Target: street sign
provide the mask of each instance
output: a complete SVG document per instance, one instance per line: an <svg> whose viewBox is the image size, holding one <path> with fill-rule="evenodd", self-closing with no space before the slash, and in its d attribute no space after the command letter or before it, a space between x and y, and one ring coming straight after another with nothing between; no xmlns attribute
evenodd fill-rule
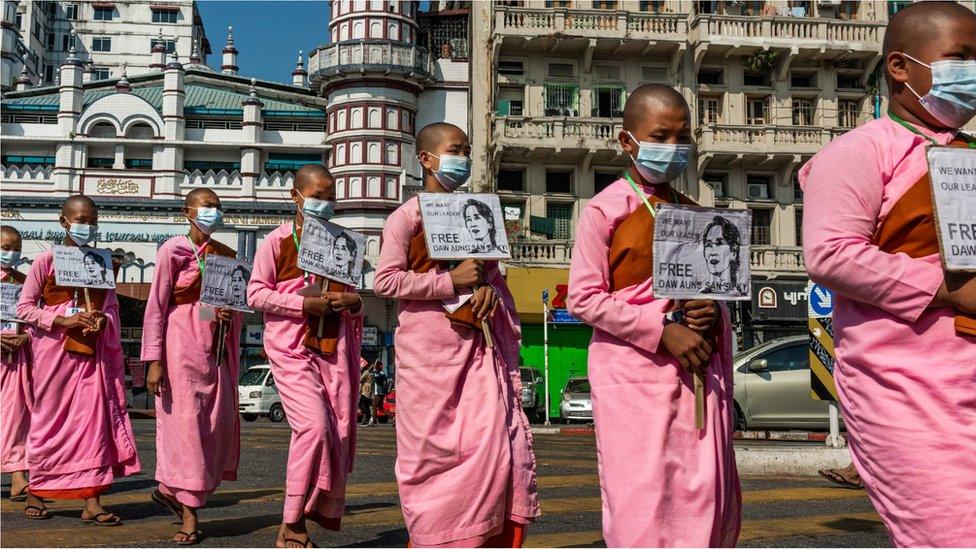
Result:
<svg viewBox="0 0 976 549"><path fill-rule="evenodd" d="M259 345L263 344L263 338L264 326L260 324L256 324L252 325L246 325L244 335L244 343L248 345Z"/></svg>
<svg viewBox="0 0 976 549"><path fill-rule="evenodd" d="M808 308L809 318L818 318L831 317L833 310L833 294L831 290L817 284L811 284L809 288Z"/></svg>
<svg viewBox="0 0 976 549"><path fill-rule="evenodd" d="M548 289L542 291L542 302L547 304L549 300L549 296Z"/></svg>
<svg viewBox="0 0 976 549"><path fill-rule="evenodd" d="M581 320L575 317L566 309L553 309L550 319L550 323L557 324L582 324Z"/></svg>
<svg viewBox="0 0 976 549"><path fill-rule="evenodd" d="M375 347L379 346L379 330L377 326L364 326L362 332L362 347Z"/></svg>

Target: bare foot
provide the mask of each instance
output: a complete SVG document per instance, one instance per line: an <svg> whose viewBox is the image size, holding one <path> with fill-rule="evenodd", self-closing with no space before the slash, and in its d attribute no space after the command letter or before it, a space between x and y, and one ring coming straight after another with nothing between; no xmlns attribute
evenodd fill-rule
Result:
<svg viewBox="0 0 976 549"><path fill-rule="evenodd" d="M280 529L276 540L275 547L280 548L304 548L312 545L306 527L304 519L298 522L289 524L283 522Z"/></svg>
<svg viewBox="0 0 976 549"><path fill-rule="evenodd" d="M18 499L26 494L26 490L28 486L28 482L25 471L15 471L11 473L11 482L10 497L11 499L18 498Z"/></svg>
<svg viewBox="0 0 976 549"><path fill-rule="evenodd" d="M43 501L32 494L28 493L26 501L25 514L26 517L33 520L44 520L50 518L50 515Z"/></svg>
<svg viewBox="0 0 976 549"><path fill-rule="evenodd" d="M178 503L182 508L183 514L181 530L174 535L173 540L179 544L193 544L197 543L199 538L197 509Z"/></svg>
<svg viewBox="0 0 976 549"><path fill-rule="evenodd" d="M84 508L81 515L82 521L94 521L102 524L121 523L121 518L114 514L109 512L101 506L100 501L98 497L85 499Z"/></svg>

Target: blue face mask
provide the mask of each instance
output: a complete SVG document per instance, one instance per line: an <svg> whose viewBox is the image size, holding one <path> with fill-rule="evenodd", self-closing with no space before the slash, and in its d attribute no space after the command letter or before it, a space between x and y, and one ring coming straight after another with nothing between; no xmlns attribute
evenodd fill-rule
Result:
<svg viewBox="0 0 976 549"><path fill-rule="evenodd" d="M0 250L0 264L5 267L10 267L20 259L21 255L21 251L7 250Z"/></svg>
<svg viewBox="0 0 976 549"><path fill-rule="evenodd" d="M443 155L439 156L428 153L440 160L439 170L433 172L434 177L443 188L448 191L453 191L462 185L470 178L471 172L471 161L468 157L452 155Z"/></svg>
<svg viewBox="0 0 976 549"><path fill-rule="evenodd" d="M302 210L304 214L327 220L333 216L336 204L334 201L322 200L310 197L306 198L299 191L299 195L304 199Z"/></svg>
<svg viewBox="0 0 976 549"><path fill-rule="evenodd" d="M910 91L918 97L920 103L934 118L948 127L956 129L961 128L976 115L976 60L944 60L933 62L930 66L904 53L902 54L909 59L931 69L932 85L930 90L925 96L921 96L905 82Z"/></svg>
<svg viewBox="0 0 976 549"><path fill-rule="evenodd" d="M92 225L71 223L68 232L69 237L79 246L85 246L91 242L96 238L98 229L96 225Z"/></svg>
<svg viewBox="0 0 976 549"><path fill-rule="evenodd" d="M191 220L199 229L202 232L207 235L211 234L223 224L222 213L221 209L210 207L202 207L198 208L190 208L198 210L196 218Z"/></svg>
<svg viewBox="0 0 976 549"><path fill-rule="evenodd" d="M631 156L636 168L644 180L651 184L655 185L671 181L686 169L690 157L691 145L683 144L668 144L644 142L638 141L631 133L627 132L633 142L639 144L639 151L636 157Z"/></svg>

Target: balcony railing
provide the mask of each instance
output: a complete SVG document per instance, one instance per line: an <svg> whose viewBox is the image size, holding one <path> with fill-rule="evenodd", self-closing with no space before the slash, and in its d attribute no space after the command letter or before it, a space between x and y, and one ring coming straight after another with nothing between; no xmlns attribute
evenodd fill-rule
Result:
<svg viewBox="0 0 976 549"><path fill-rule="evenodd" d="M811 47L829 46L833 43L844 43L840 47L850 49L853 44L860 44L858 49L881 50L881 31L886 23L873 21L851 21L835 19L750 16L712 15L699 15L693 17L689 25L689 41L694 42L712 42L739 45L754 39L756 44L768 45L780 43L803 46L803 41L808 41Z"/></svg>
<svg viewBox="0 0 976 549"><path fill-rule="evenodd" d="M385 71L392 69L400 73L425 77L432 74L431 60L427 49L419 46L393 43L389 41L369 41L335 43L323 46L313 52L309 59L309 72L313 75L320 74L325 76L347 72L358 72L368 67L378 67Z"/></svg>
<svg viewBox="0 0 976 549"><path fill-rule="evenodd" d="M500 34L533 37L560 34L577 37L592 38L614 38L684 40L687 24L687 17L682 14L663 14L617 11L556 8L558 9L539 9L503 6L498 6L496 14L496 27Z"/></svg>
<svg viewBox="0 0 976 549"><path fill-rule="evenodd" d="M605 147L611 142L615 141L622 128L622 120L599 118L568 117L499 117L495 123L495 133L498 140L512 145L533 146L578 147L584 148Z"/></svg>
<svg viewBox="0 0 976 549"><path fill-rule="evenodd" d="M512 257L511 262L520 266L553 267L568 267L572 258L573 241L517 241L511 243ZM800 274L805 272L802 247L752 246L750 252L751 270L755 273L781 273Z"/></svg>
<svg viewBox="0 0 976 549"><path fill-rule="evenodd" d="M848 128L825 128L814 126L738 125L703 125L694 130L699 150L703 152L726 152L767 154L774 153L815 153L833 139L849 130Z"/></svg>

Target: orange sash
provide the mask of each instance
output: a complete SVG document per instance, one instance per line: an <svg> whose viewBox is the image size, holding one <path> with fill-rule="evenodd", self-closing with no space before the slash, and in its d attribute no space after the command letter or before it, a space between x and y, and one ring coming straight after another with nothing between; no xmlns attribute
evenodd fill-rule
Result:
<svg viewBox="0 0 976 549"><path fill-rule="evenodd" d="M98 333L85 333L81 327L67 329L64 350L86 356L95 356ZM47 276L42 290L42 294L45 305L52 306L75 300L76 295L82 296L84 289L57 286L54 274ZM88 288L91 311L102 311L108 290L102 289ZM82 297L76 302L79 304L84 303L84 298Z"/></svg>
<svg viewBox="0 0 976 549"><path fill-rule="evenodd" d="M881 250L891 254L904 253L913 259L940 253L929 175L927 171L897 201L890 212L879 225L872 240ZM976 317L958 311L955 316L955 331L962 335L976 336ZM957 147L967 147L967 143L960 139L956 139L948 146Z"/></svg>
<svg viewBox="0 0 976 549"><path fill-rule="evenodd" d="M192 280L186 286L175 286L170 301L170 305L182 305L199 301L202 284L202 274L198 267ZM201 260L205 261L206 256L211 253L221 256L233 258L236 257L236 252L232 249L222 243L211 240L204 249Z"/></svg>
<svg viewBox="0 0 976 549"><path fill-rule="evenodd" d="M408 254L408 269L416 273L426 273L440 266L444 266L442 262L430 258L428 252L423 229L410 242ZM451 322L462 325L480 332L482 328L481 323L475 316L470 299L452 313L445 310L445 315Z"/></svg>
<svg viewBox="0 0 976 549"><path fill-rule="evenodd" d="M337 349L341 317L340 313L332 312L321 317L316 315L309 315L306 324L306 334L303 342L306 348L321 354L334 354ZM276 281L283 281L304 277L304 272L298 268L298 249L293 238L286 238L282 241L276 265ZM346 286L340 283L329 280L326 288L327 292L341 292L346 291ZM301 240L301 228L296 230L297 238ZM322 328L321 337L317 336L321 319ZM320 277L315 277L317 281Z"/></svg>

